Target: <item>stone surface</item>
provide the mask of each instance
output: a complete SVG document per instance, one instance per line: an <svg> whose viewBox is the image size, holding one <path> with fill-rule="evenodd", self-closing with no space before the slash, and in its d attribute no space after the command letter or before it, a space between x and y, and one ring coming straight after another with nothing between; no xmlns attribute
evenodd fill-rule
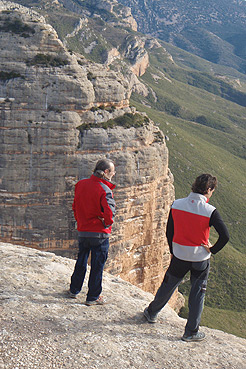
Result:
<svg viewBox="0 0 246 369"><path fill-rule="evenodd" d="M129 35L129 37L126 37L124 48L124 57L126 57L131 63L132 64L131 69L133 73L137 76L142 76L145 72L149 64L149 57L147 52L145 48L145 45L146 39L135 36Z"/></svg>
<svg viewBox="0 0 246 369"><path fill-rule="evenodd" d="M0 95L1 133L1 170L0 175L1 237L3 241L21 244L46 250L52 250L58 254L76 256L77 250L75 223L71 207L73 199L74 185L79 178L87 177L91 174L98 159L107 156L115 162L117 173L115 179L117 186L115 193L117 212L111 243L110 254L107 267L110 272L120 276L146 290L155 292L159 285L169 261L168 247L165 237L165 225L170 205L174 198L173 178L168 167L168 152L162 132L151 122L139 128L127 128L119 127L103 129L95 125L129 112L134 114L135 110L129 107L130 87L122 75L97 64L89 62L80 55L68 52L51 26L45 23L45 19L33 11L16 4L0 1L1 16L0 21L0 48L5 50L0 59ZM29 35L25 36L15 31L6 31L5 26L17 21L21 22L22 26L29 30ZM38 55L44 55L48 64L29 65ZM94 124L94 128L85 130L80 134L77 127L89 123ZM52 67L49 62L58 58L58 65ZM65 66L59 63L65 61Z"/></svg>
<svg viewBox="0 0 246 369"><path fill-rule="evenodd" d="M186 321L178 316L168 305L160 312L158 322L154 325L148 324L143 316L143 310L154 296L110 274L104 273L103 286L103 294L109 302L103 306L86 307L83 303L86 297L87 281L77 300L66 297L66 291L69 287L70 277L74 267L74 261L53 254L8 244L0 243L0 258L1 278L0 295L1 305L0 310L1 322L0 343L1 347L0 368L9 369L33 369L64 368L79 369L83 368L98 369L140 369L190 369L194 368L217 369L246 369L246 340L217 330L201 327L201 331L205 332L206 340L199 343L187 343L180 340Z"/></svg>
<svg viewBox="0 0 246 369"><path fill-rule="evenodd" d="M121 4L115 0L90 0L90 4L82 4L83 6L75 1L71 0L59 0L59 2L63 4L65 8L66 8L78 14L93 16L99 10L103 10L110 13L115 16L111 19L108 19L108 23L115 23L118 25L125 27L130 27L132 30L137 31L137 24L136 20L132 16L130 8Z"/></svg>
<svg viewBox="0 0 246 369"><path fill-rule="evenodd" d="M132 30L137 31L137 23L135 19L133 17L131 13L131 8L124 6L117 1L115 0L92 0L92 5L93 3L94 8L103 9L111 13L117 17L117 24L120 20L124 26L125 25L126 25L132 28Z"/></svg>

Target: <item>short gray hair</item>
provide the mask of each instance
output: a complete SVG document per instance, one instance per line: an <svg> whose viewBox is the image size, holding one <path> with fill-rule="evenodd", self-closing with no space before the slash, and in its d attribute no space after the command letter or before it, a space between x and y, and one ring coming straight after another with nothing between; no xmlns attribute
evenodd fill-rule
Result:
<svg viewBox="0 0 246 369"><path fill-rule="evenodd" d="M104 176L104 172L107 168L108 169L110 170L112 165L114 165L112 161L108 159L100 159L96 164L95 168L93 172L94 175L100 178L103 178Z"/></svg>

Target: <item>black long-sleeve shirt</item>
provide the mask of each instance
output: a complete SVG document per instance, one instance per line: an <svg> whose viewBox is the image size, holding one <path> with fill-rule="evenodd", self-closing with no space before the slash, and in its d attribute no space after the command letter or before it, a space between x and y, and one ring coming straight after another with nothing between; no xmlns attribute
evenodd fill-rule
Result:
<svg viewBox="0 0 246 369"><path fill-rule="evenodd" d="M215 244L210 248L211 254L215 254L222 249L229 240L229 233L226 226L223 221L217 209L215 209L212 214L210 218L209 227L213 226L219 235L219 237ZM171 255L172 254L173 254L172 246L172 242L174 234L174 224L172 214L172 210L171 208L169 215L166 230L166 234Z"/></svg>

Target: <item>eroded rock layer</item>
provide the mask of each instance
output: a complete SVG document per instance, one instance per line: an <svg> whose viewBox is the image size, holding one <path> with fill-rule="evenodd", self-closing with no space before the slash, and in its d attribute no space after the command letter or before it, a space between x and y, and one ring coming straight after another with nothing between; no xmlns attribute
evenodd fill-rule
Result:
<svg viewBox="0 0 246 369"><path fill-rule="evenodd" d="M135 110L129 107L130 88L122 75L99 65L91 63L79 55L71 54L66 50L52 27L46 24L44 19L32 11L12 3L0 2L1 9L0 24L0 48L6 52L1 54L0 64L1 164L0 185L1 207L1 240L8 242L12 242L68 255L75 254L77 249L75 223L71 207L73 197L74 185L79 178L89 177L97 160L105 156L110 158L115 162L117 173L115 179L117 186L115 193L117 212L111 242L110 255L107 268L111 273L116 274L148 291L155 292L160 283L169 259L168 248L165 237L165 225L170 204L174 198L173 179L168 167L168 153L162 132L147 118L136 127L114 125L102 126L102 123L126 114L134 116Z"/></svg>

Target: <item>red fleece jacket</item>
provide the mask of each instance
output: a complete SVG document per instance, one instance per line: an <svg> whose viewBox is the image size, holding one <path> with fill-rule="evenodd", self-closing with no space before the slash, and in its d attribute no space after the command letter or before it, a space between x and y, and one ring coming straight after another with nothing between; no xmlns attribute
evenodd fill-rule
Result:
<svg viewBox="0 0 246 369"><path fill-rule="evenodd" d="M111 234L111 227L115 213L115 203L112 191L115 187L111 182L92 175L89 179L80 180L75 187L75 194L73 204L74 215L77 222L77 230L80 232L93 232Z"/></svg>

